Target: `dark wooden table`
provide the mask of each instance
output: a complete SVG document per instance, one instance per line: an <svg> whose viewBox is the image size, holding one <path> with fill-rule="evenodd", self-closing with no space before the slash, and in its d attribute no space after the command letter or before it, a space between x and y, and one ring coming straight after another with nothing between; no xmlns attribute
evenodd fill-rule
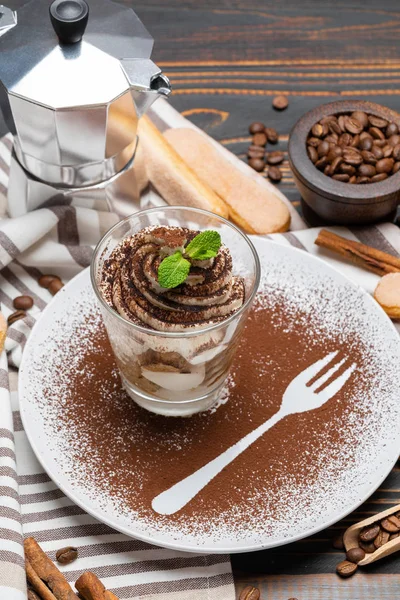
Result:
<svg viewBox="0 0 400 600"><path fill-rule="evenodd" d="M249 142L248 126L251 121L260 120L278 129L281 135L280 148L286 150L288 133L299 116L316 105L342 97L365 98L400 110L400 7L398 0L300 0L200 0L148 0L124 1L133 6L156 40L153 58L170 77L174 89L171 104L242 158ZM262 586L264 600L286 600L292 597L304 600L400 600L400 560L396 555L358 573L351 580L340 580L334 573L336 564L344 555L332 548L330 540L335 533L354 522L400 503L400 468L396 467L379 491L354 514L335 526L306 540L269 551L231 556L238 589L249 583ZM280 189L298 206L299 197L286 161ZM271 99L278 91L289 95L290 105L286 111L278 113L271 108ZM19 0L4 1L14 9L23 3ZM0 133L6 129L0 122Z"/></svg>

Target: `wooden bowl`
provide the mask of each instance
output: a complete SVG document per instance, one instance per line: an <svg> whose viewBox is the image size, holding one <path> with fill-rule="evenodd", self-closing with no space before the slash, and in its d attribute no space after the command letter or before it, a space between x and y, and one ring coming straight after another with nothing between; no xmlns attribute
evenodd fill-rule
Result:
<svg viewBox="0 0 400 600"><path fill-rule="evenodd" d="M400 171L383 181L371 184L352 184L336 181L317 169L308 156L306 146L306 141L312 126L326 116L350 113L356 110L384 118L390 122L395 122L400 127L400 114L386 107L370 102L359 100L346 100L325 104L313 109L300 118L290 133L289 142L289 159L296 185L301 194L304 217L312 224L326 223L348 225L360 225L377 222L384 220L393 220L397 207L400 202Z"/></svg>

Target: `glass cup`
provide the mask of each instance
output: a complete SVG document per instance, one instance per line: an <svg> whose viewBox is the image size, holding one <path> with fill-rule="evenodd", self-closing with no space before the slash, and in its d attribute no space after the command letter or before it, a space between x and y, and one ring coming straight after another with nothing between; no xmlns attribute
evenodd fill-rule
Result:
<svg viewBox="0 0 400 600"><path fill-rule="evenodd" d="M107 232L97 245L91 262L91 278L114 354L119 368L124 387L131 398L144 408L155 413L170 416L188 416L208 409L217 403L230 369L240 333L257 290L260 278L260 264L256 250L248 237L228 221L209 212L192 208L168 206L155 208L138 212L121 221ZM245 302L239 310L221 322L200 329L176 333L158 331L134 324L118 314L103 298L100 287L103 265L117 245L125 238L133 235L147 226L178 226L198 230L212 229L219 231L223 243L231 252L233 263L233 274L243 277L245 284Z"/></svg>

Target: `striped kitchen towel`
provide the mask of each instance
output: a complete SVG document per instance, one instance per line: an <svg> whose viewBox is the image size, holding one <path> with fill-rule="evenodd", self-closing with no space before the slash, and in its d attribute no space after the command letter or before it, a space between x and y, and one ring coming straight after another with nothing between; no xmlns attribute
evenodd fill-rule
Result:
<svg viewBox="0 0 400 600"><path fill-rule="evenodd" d="M0 207L3 211L0 221L0 308L6 318L13 310L12 300L16 295L29 294L35 301L27 317L14 323L9 329L0 364L0 599L21 600L26 597L22 536L33 535L53 559L55 550L61 546L76 545L80 551L80 558L71 565L61 568L71 583L83 570L91 570L98 574L108 589L112 589L121 599L137 598L186 600L189 594L193 600L208 600L216 595L222 600L234 600L234 589L229 556L191 554L158 548L119 534L86 514L69 500L45 474L30 448L19 416L17 388L17 372L23 349L32 327L51 298L48 291L38 286L37 279L43 273L54 272L67 282L89 263L94 245L108 228L118 221L121 215L70 205L41 209L16 219L7 219L5 211L11 141L9 137L0 141ZM400 254L400 232L394 225L386 224L356 231L338 229L343 234L396 254ZM273 236L276 241L322 255L322 251L312 244L319 230L306 230L300 216L293 214L293 229L290 233ZM327 259L369 291L373 291L377 277L326 255ZM153 113L159 126L170 126L183 124L179 114L160 103L160 113ZM152 193L142 199L142 208L163 201ZM140 208L131 206L130 213Z"/></svg>

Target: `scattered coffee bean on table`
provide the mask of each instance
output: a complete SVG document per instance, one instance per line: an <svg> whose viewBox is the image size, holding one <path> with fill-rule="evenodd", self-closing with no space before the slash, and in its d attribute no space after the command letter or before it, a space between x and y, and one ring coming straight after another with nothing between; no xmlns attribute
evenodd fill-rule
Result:
<svg viewBox="0 0 400 600"><path fill-rule="evenodd" d="M243 589L241 593L240 592L239 600L259 600L260 596L260 590L257 588L253 586L248 586Z"/></svg>
<svg viewBox="0 0 400 600"><path fill-rule="evenodd" d="M15 309L20 310L29 310L33 305L33 300L30 296L25 295L16 297L13 301L13 305Z"/></svg>
<svg viewBox="0 0 400 600"><path fill-rule="evenodd" d="M48 287L48 291L53 295L54 295L59 292L63 286L64 288L64 285L60 279L53 279L50 283Z"/></svg>
<svg viewBox="0 0 400 600"><path fill-rule="evenodd" d="M11 325L17 321L24 318L26 316L26 312L23 310L18 310L8 316L7 321L8 325Z"/></svg>
<svg viewBox="0 0 400 600"><path fill-rule="evenodd" d="M351 562L357 564L362 560L364 559L366 554L364 550L358 546L347 551L346 555L346 559Z"/></svg>
<svg viewBox="0 0 400 600"><path fill-rule="evenodd" d="M288 98L284 95L281 94L274 97L272 103L273 107L277 110L283 110L287 108L289 103Z"/></svg>
<svg viewBox="0 0 400 600"><path fill-rule="evenodd" d="M267 143L267 137L265 133L264 132L261 132L254 134L252 140L253 145L258 146L264 147Z"/></svg>
<svg viewBox="0 0 400 600"><path fill-rule="evenodd" d="M265 130L265 135L266 133L268 143L273 144L274 144L278 143L279 137L278 133L277 132L274 128L266 127Z"/></svg>
<svg viewBox="0 0 400 600"><path fill-rule="evenodd" d="M72 562L77 559L78 555L78 551L76 547L75 547L70 546L59 549L56 553L56 560L61 564L68 564Z"/></svg>
<svg viewBox="0 0 400 600"><path fill-rule="evenodd" d="M47 275L43 275L39 278L38 282L41 287L48 289L49 286L52 281L56 279L60 280L60 278L58 276L49 274Z"/></svg>
<svg viewBox="0 0 400 600"><path fill-rule="evenodd" d="M343 532L339 534L332 539L332 544L333 548L339 550L343 550L344 548L343 536Z"/></svg>
<svg viewBox="0 0 400 600"><path fill-rule="evenodd" d="M253 122L249 127L249 133L253 135L254 134L258 133L266 131L265 130L265 126L263 123L259 122Z"/></svg>
<svg viewBox="0 0 400 600"><path fill-rule="evenodd" d="M400 143L399 126L384 119L361 111L355 111L350 114L332 115L325 117L319 122L313 125L307 139L307 153L312 163L326 175L340 182L355 184L364 184L377 183L384 180L398 172L400 168Z"/></svg>
<svg viewBox="0 0 400 600"><path fill-rule="evenodd" d="M251 158L248 162L249 166L258 172L262 172L264 168L265 164L265 163L263 158L258 158L254 157L256 158Z"/></svg>
<svg viewBox="0 0 400 600"><path fill-rule="evenodd" d="M273 165L281 164L284 160L284 156L283 152L279 151L273 151L275 152L270 152L266 155L266 159L268 164Z"/></svg>
<svg viewBox="0 0 400 600"><path fill-rule="evenodd" d="M336 570L337 574L343 578L346 578L351 576L356 572L357 568L357 564L354 563L347 560L344 560L337 565Z"/></svg>
<svg viewBox="0 0 400 600"><path fill-rule="evenodd" d="M267 173L270 180L274 182L278 182L281 181L282 177L282 173L278 166L270 166L268 167L268 171Z"/></svg>

